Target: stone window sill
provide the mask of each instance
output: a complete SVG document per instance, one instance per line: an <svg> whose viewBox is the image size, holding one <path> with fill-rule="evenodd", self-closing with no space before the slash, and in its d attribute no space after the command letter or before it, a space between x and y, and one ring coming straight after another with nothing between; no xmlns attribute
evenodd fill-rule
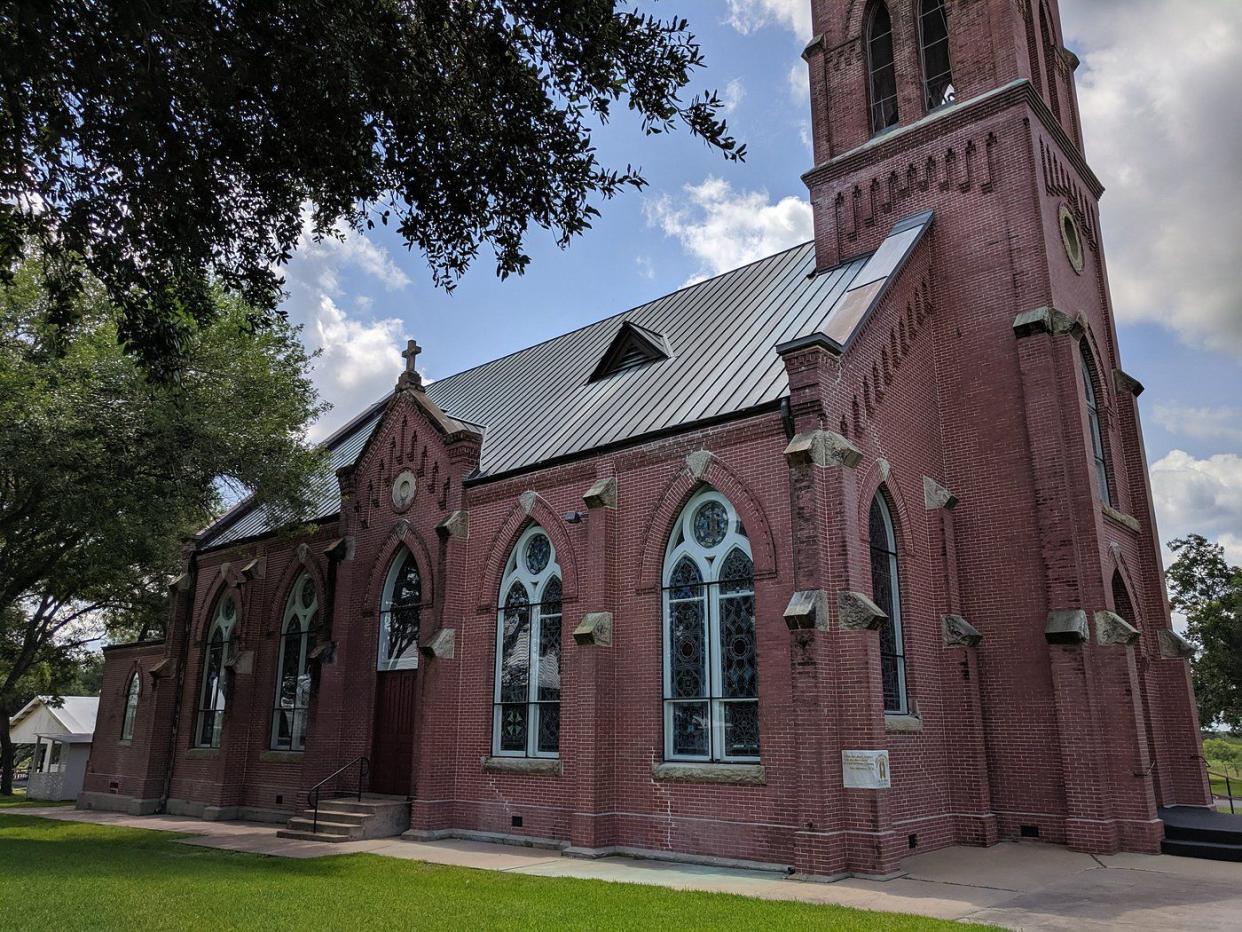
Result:
<svg viewBox="0 0 1242 932"><path fill-rule="evenodd" d="M301 762L304 758L303 752L297 751L286 751L269 750L261 752L259 760L262 762L269 763L294 763Z"/></svg>
<svg viewBox="0 0 1242 932"><path fill-rule="evenodd" d="M1101 509L1105 517L1131 530L1136 532L1140 531L1140 524L1137 518L1125 513L1105 504L1101 504Z"/></svg>
<svg viewBox="0 0 1242 932"><path fill-rule="evenodd" d="M132 739L119 739L117 742L118 746L124 747L128 747L132 746Z"/></svg>
<svg viewBox="0 0 1242 932"><path fill-rule="evenodd" d="M219 759L220 754L220 750L213 748L190 748L187 752L186 756L190 759L211 760Z"/></svg>
<svg viewBox="0 0 1242 932"><path fill-rule="evenodd" d="M886 733L918 733L922 731L924 725L920 716L906 714L885 714L885 721Z"/></svg>
<svg viewBox="0 0 1242 932"><path fill-rule="evenodd" d="M482 770L486 773L512 774L534 776L561 776L563 771L560 758L543 758L501 757L483 757L482 762Z"/></svg>
<svg viewBox="0 0 1242 932"><path fill-rule="evenodd" d="M706 763L687 762L663 762L652 764L652 776L655 781L661 782L701 784L722 784L759 786L766 785L766 770L761 764Z"/></svg>

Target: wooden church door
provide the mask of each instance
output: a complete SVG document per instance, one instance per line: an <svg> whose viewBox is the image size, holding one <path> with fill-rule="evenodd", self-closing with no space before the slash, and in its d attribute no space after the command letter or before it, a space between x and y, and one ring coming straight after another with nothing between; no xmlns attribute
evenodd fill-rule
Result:
<svg viewBox="0 0 1242 932"><path fill-rule="evenodd" d="M371 761L371 791L378 793L406 796L411 795L417 711L420 616L422 608L422 584L416 563L408 551L403 550L394 562L388 576L380 619Z"/></svg>

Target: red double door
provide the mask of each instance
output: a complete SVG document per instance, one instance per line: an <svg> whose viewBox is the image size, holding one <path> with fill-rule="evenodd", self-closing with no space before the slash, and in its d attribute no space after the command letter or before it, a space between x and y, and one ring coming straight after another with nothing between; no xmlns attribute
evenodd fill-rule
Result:
<svg viewBox="0 0 1242 932"><path fill-rule="evenodd" d="M391 795L408 796L413 794L413 761L417 711L417 670L377 671L375 710L372 747L370 788L372 792Z"/></svg>

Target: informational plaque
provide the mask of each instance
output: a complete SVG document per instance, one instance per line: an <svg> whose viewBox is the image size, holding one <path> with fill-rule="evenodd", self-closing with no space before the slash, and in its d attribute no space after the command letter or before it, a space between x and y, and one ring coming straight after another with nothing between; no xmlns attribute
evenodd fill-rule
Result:
<svg viewBox="0 0 1242 932"><path fill-rule="evenodd" d="M842 750L843 779L845 788L870 789L887 789L891 787L891 778L889 766L889 754L887 750Z"/></svg>

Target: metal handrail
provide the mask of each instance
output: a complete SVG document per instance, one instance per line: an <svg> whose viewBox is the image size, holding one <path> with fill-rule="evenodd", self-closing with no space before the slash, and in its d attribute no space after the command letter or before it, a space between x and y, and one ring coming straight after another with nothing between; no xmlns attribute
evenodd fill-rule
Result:
<svg viewBox="0 0 1242 932"><path fill-rule="evenodd" d="M1226 774L1207 770L1207 774L1211 777L1215 776L1224 780L1231 815L1236 814L1235 807L1234 796L1230 777Z"/></svg>
<svg viewBox="0 0 1242 932"><path fill-rule="evenodd" d="M369 777L369 759L363 755L350 761L312 787L307 795L308 806L314 809L312 833L317 833L319 809L322 789L331 781L339 777L356 765L358 769L358 776L356 798L360 803L364 790L364 785ZM352 791L344 794L339 794L333 798L355 795Z"/></svg>

